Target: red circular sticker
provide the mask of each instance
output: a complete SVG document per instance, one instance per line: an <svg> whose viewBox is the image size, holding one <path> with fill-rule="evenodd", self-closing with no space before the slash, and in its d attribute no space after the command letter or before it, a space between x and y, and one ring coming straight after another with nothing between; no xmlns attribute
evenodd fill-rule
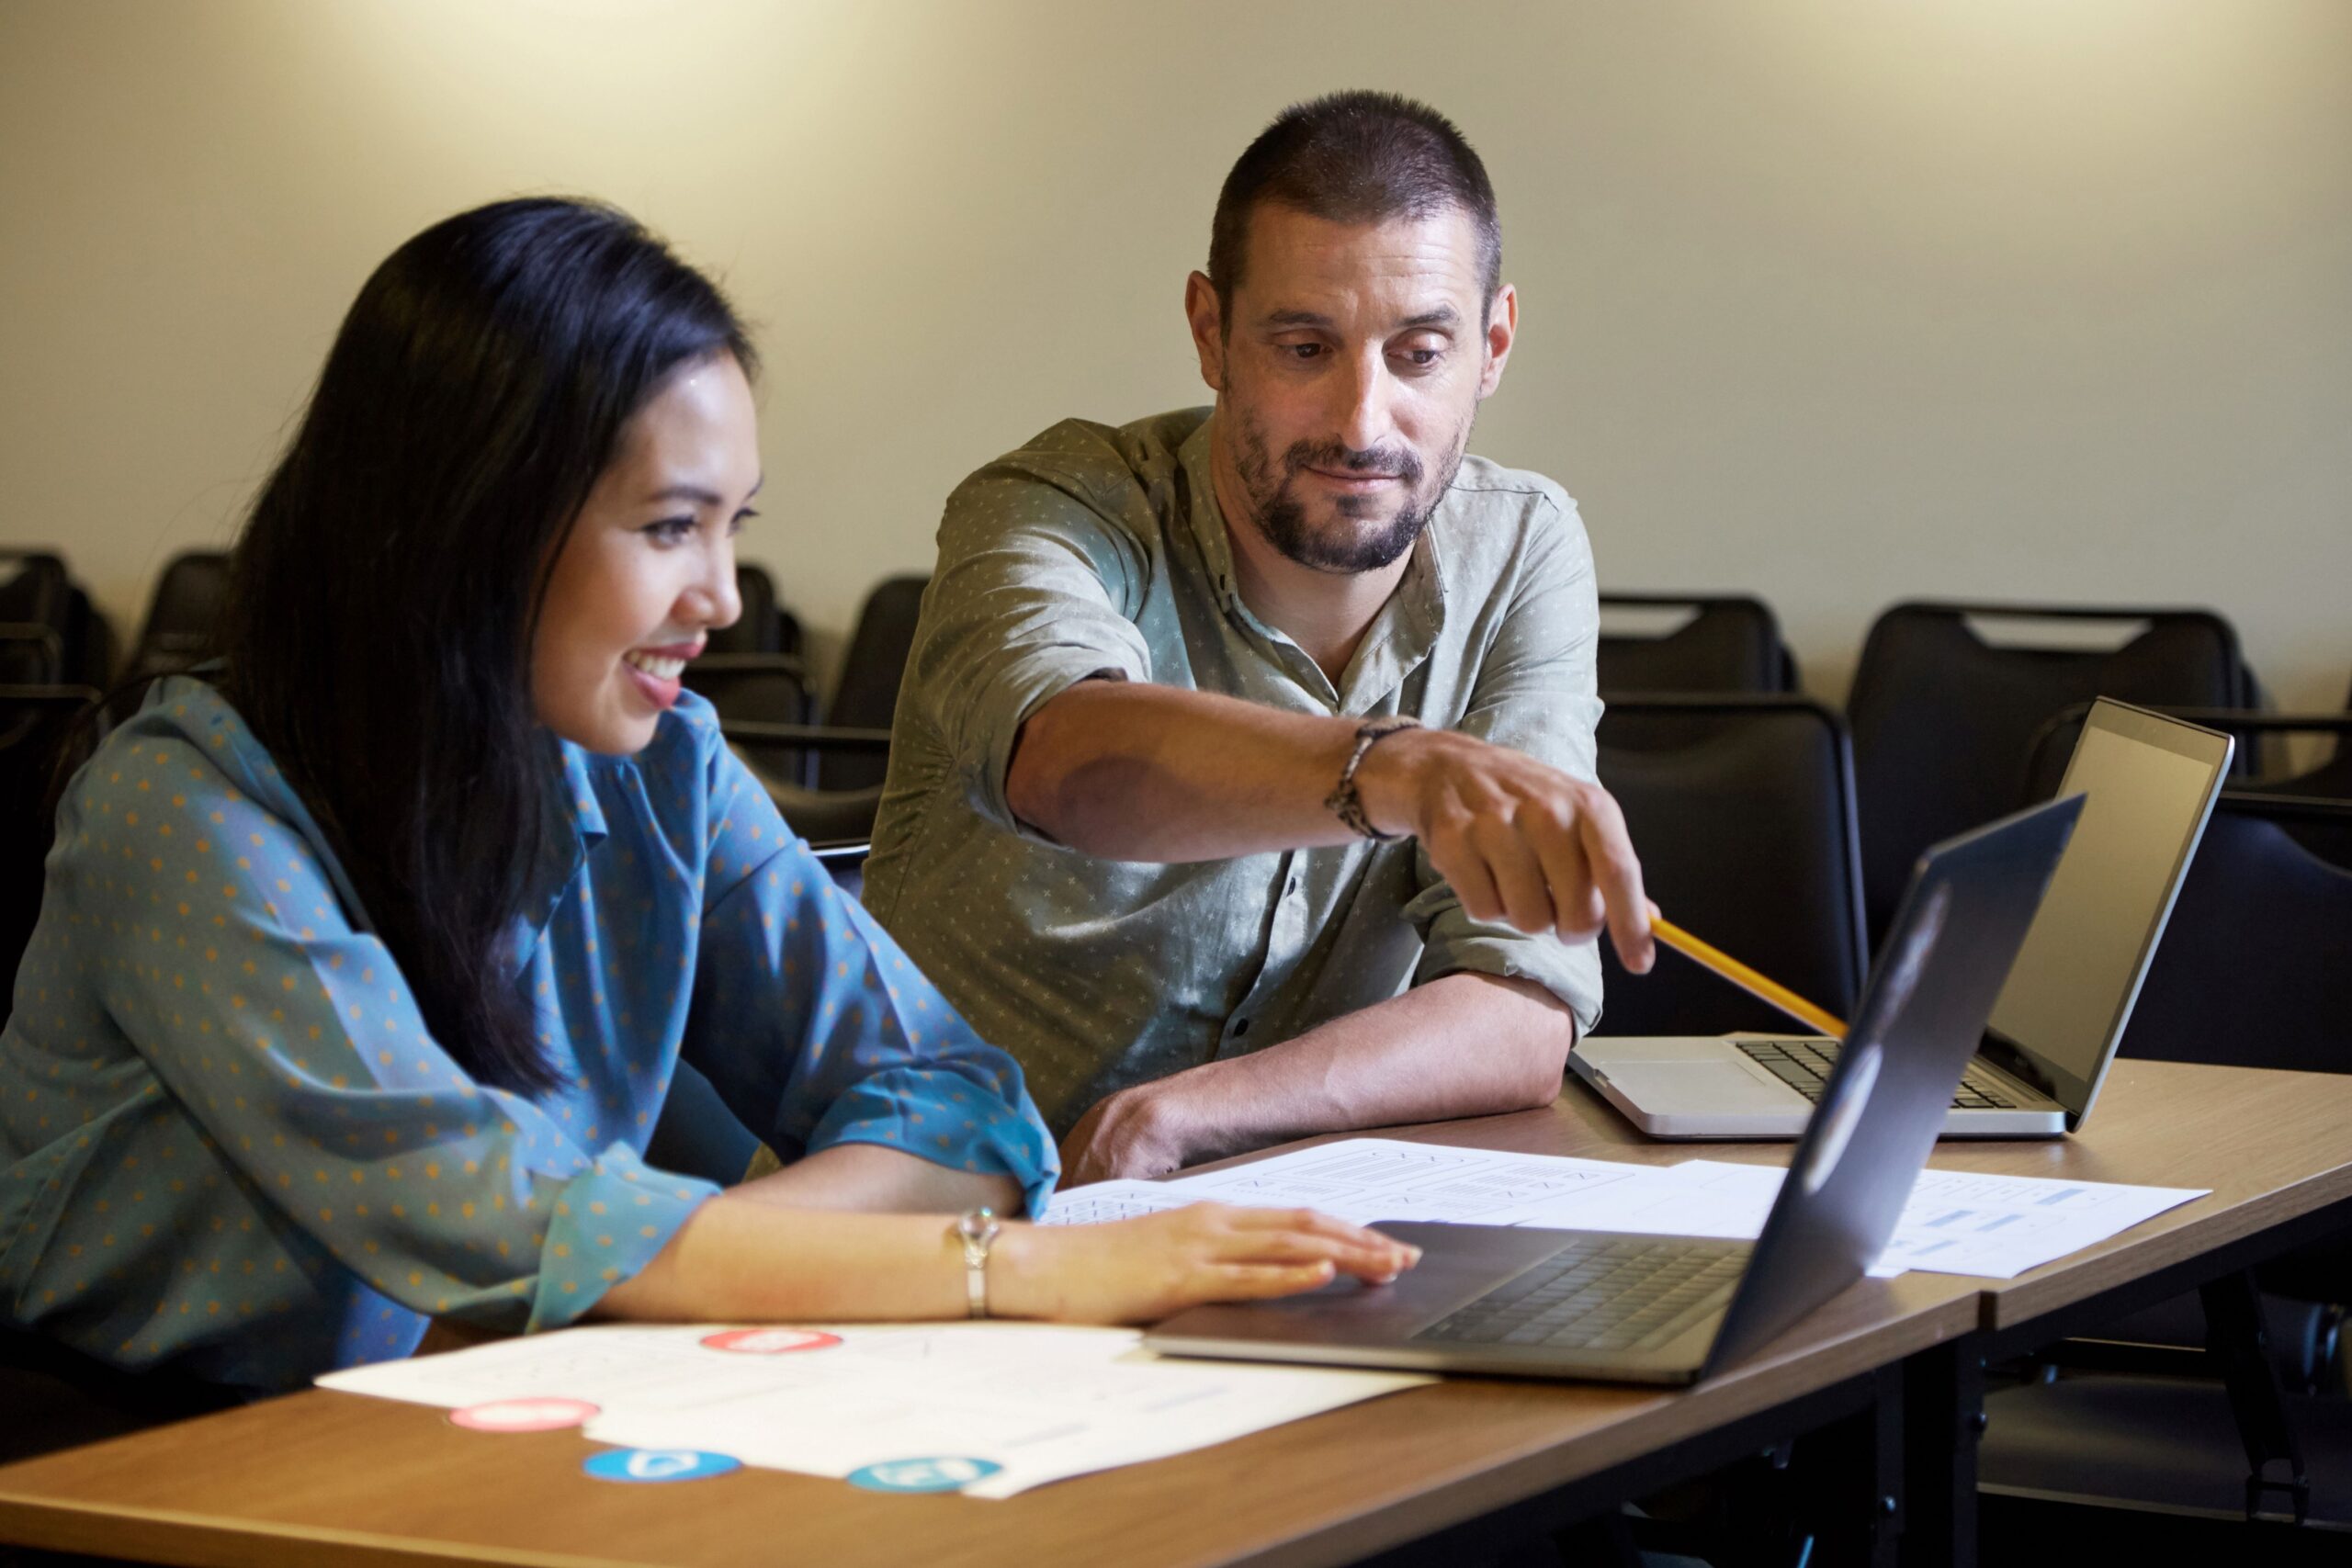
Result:
<svg viewBox="0 0 2352 1568"><path fill-rule="evenodd" d="M698 1342L707 1348L735 1353L770 1355L830 1348L842 1342L838 1336L822 1332L778 1327L732 1329L707 1336Z"/></svg>
<svg viewBox="0 0 2352 1568"><path fill-rule="evenodd" d="M570 1398L523 1398L485 1403L454 1410L447 1418L452 1424L469 1430L505 1433L548 1431L578 1426L599 1414L599 1407L592 1403Z"/></svg>

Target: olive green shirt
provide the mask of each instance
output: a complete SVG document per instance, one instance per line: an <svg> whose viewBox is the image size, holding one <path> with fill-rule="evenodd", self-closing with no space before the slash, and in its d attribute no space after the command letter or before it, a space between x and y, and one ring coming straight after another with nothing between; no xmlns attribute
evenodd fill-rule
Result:
<svg viewBox="0 0 2352 1568"><path fill-rule="evenodd" d="M1239 596L1227 532L1210 479L1209 410L1190 410L1114 428L1068 420L975 474L951 495L895 719L893 750L865 885L870 909L983 1038L1014 1055L1057 1134L1110 1091L1284 1040L1457 971L1532 978L1565 999L1588 1032L1599 1016L1602 983L1595 950L1471 919L1414 841L1364 842L1180 865L1116 862L1062 848L1014 818L1005 795L1009 761L1023 721L1061 691L1098 674L1225 694L1294 712L1361 717L1401 714L1521 750L1583 778L1594 777L1596 602L1591 550L1573 502L1551 480L1466 457L1337 686L1295 642L1257 617Z"/></svg>

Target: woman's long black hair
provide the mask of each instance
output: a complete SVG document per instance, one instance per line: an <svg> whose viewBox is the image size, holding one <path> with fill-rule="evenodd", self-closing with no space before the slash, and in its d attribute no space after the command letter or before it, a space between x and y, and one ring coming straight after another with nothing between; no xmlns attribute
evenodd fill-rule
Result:
<svg viewBox="0 0 2352 1568"><path fill-rule="evenodd" d="M401 246L371 275L341 327L300 425L234 547L221 640L223 690L319 822L436 1040L481 1081L531 1093L555 1087L506 939L556 823L552 746L534 718L528 660L549 566L630 417L680 367L729 352L751 373L754 357L741 324L720 291L623 213L590 202L546 198L500 201L438 222Z"/></svg>

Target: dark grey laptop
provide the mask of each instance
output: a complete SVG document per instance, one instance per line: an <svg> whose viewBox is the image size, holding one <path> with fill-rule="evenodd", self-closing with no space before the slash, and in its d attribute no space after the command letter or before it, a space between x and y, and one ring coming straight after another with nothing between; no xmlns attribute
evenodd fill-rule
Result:
<svg viewBox="0 0 2352 1568"><path fill-rule="evenodd" d="M2103 698L2089 710L2059 792L2087 796L2081 818L1944 1121L1946 1137L2055 1137L2081 1124L2118 1045L2233 753L2231 737ZM1651 1136L1672 1139L1795 1137L1803 1131L1838 1048L1821 1037L1599 1037L1581 1042L1569 1059L1572 1070Z"/></svg>
<svg viewBox="0 0 2352 1568"><path fill-rule="evenodd" d="M1167 1354L1681 1383L1746 1357L1858 1278L1886 1245L2083 805L2072 795L1931 849L1916 871L1838 1060L1757 1242L1390 1221L1379 1228L1424 1248L1419 1265L1385 1287L1340 1281L1319 1292L1279 1301L1193 1308L1153 1328L1144 1343Z"/></svg>

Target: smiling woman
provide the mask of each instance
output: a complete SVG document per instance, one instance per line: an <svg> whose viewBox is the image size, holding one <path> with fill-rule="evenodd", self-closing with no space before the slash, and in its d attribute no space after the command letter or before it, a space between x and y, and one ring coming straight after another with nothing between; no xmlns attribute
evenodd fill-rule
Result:
<svg viewBox="0 0 2352 1568"><path fill-rule="evenodd" d="M1395 1244L1316 1215L1198 1208L1084 1230L996 1224L989 1209L1040 1211L1055 1179L1054 1152L1013 1061L978 1037L859 906L839 894L678 679L708 631L737 616L732 537L761 482L750 341L718 289L621 213L588 203L536 198L452 217L401 246L368 280L340 332L304 419L236 547L221 662L163 682L63 790L40 913L0 1048L0 1365L33 1345L65 1381L154 1371L247 1392L291 1387L327 1369L410 1353L433 1317L497 1333L559 1327L590 1314L735 1320L962 1315L968 1311L1102 1321L1148 1319L1205 1299L1273 1294L1409 1265ZM642 1157L683 1058L786 1164L724 1193Z"/></svg>

